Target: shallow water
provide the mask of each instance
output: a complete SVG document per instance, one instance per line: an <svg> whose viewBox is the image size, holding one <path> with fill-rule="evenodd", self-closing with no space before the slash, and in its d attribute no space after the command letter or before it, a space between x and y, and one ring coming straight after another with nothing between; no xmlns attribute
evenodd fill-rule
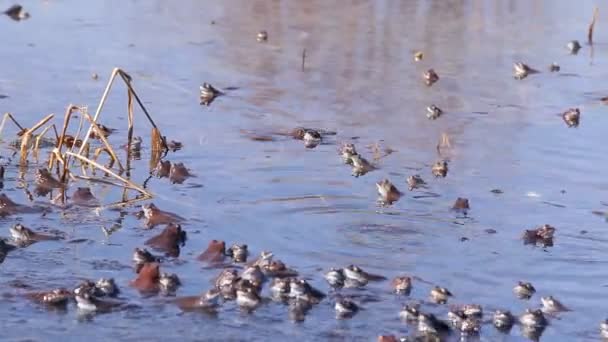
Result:
<svg viewBox="0 0 608 342"><path fill-rule="evenodd" d="M355 264L390 278L404 273L417 277L410 299L390 294L388 282L374 284L362 292L376 299L362 303L363 310L351 320L335 320L331 299L320 303L301 324L289 321L286 306L268 303L251 314L242 313L230 302L215 317L181 312L162 297L144 298L126 285L132 278L131 251L161 230L147 231L132 214L138 207L96 212L90 209L54 209L49 215L30 214L2 219L5 237L16 220L36 229L58 229L85 243L43 242L12 252L0 267L2 337L8 340L46 340L95 338L133 340L183 337L188 340L270 340L288 337L299 340L373 340L379 334L408 335L415 329L399 321L398 310L409 299L424 300L433 283L446 287L454 294L453 303L480 303L488 311L502 307L518 314L540 304L540 296L554 295L573 310L552 320L541 340L598 340L598 323L608 315L602 299L607 295L608 236L605 219L590 212L606 209L604 176L608 160L601 141L608 121L608 108L599 102L607 74L608 40L601 7L593 51L585 43L577 56L570 56L565 46L572 38L584 42L594 3L590 1L505 1L498 4L476 1L272 2L264 1L182 2L154 1L27 1L23 3L33 17L25 21L0 20L5 46L0 52L4 67L0 73L0 106L29 127L47 112L61 115L70 102L95 108L112 67L119 66L130 73L139 94L168 139L181 140L186 147L166 158L185 163L197 176L178 186L156 177L148 182L155 204L187 218L188 240L178 260L162 264L162 270L178 273L184 283L177 295L195 295L209 288L219 270L206 268L194 259L212 238L248 244L254 255L268 249L323 291L330 291L321 274L329 268ZM81 319L72 305L66 312L49 311L23 299L14 281L25 282L35 289L74 285L82 278L114 277L123 290L122 298L139 305L141 309ZM397 151L378 161L380 169L355 179L336 153L337 143L354 138L359 151L371 159L372 151L365 147L378 142ZM415 190L387 209L377 206L375 183L386 176L405 192L405 177L418 172L440 197L414 198ZM315 149L306 149L300 141L278 136L275 142L251 141L243 131L269 134L296 126L318 127L339 132ZM100 121L120 130L109 139L118 146L126 141L126 90L117 84ZM524 246L520 238L522 231L547 222L557 227L554 247ZM219 88L238 87L205 108L198 103L198 86L205 81ZM4 192L19 203L27 203L14 162L8 166ZM519 326L503 335L487 324L482 327L481 340L523 341ZM529 302L516 300L511 289L518 279L531 281L539 291ZM543 72L518 82L512 78L512 64L520 59ZM579 128L567 128L558 115L569 107L580 107L582 116ZM140 183L147 179L149 150L144 150L142 160L133 162L133 180ZM457 197L468 197L472 208L466 220L448 210ZM112 187L95 186L94 193L104 204L120 200L120 192ZM433 179L429 166L440 158L450 159L448 178ZM424 85L420 74L431 66L438 72L441 80L430 88ZM439 156L435 148L441 133L449 134L453 147ZM446 112L436 121L427 120L424 107L434 103ZM137 110L136 135L149 136L149 125ZM123 227L107 238L101 230L119 221ZM268 43L256 43L255 34L264 28L269 34ZM428 306L424 308L443 317L447 308ZM561 73L546 72L552 61L561 65ZM413 62L413 52L424 51L424 61ZM305 69L301 69L302 49L306 49ZM48 198L37 198L35 203L48 205ZM6 159L12 152L6 145L2 154ZM13 133L8 125L2 137ZM489 192L497 187L503 194Z"/></svg>

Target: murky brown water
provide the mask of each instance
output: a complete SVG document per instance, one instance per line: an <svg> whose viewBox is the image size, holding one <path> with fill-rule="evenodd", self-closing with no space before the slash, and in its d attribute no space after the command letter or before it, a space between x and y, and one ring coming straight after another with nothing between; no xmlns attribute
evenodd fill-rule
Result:
<svg viewBox="0 0 608 342"><path fill-rule="evenodd" d="M574 38L584 42L594 3L590 1L503 1L498 4L481 1L300 1L296 2L240 1L209 2L191 1L67 1L25 1L32 18L19 23L0 17L2 37L0 84L0 109L12 112L25 125L32 125L43 113L62 113L68 103L96 105L112 67L119 66L131 73L138 91L165 134L187 146L167 159L186 163L199 176L177 186L155 178L148 183L158 206L186 217L189 238L179 260L161 265L164 270L179 274L184 284L177 295L195 295L206 289L219 270L204 269L195 259L211 239L247 243L254 254L269 249L324 291L330 290L321 275L330 267L354 264L389 277L406 273L426 280L415 282L411 299L425 299L432 284L444 285L455 294L453 303L480 303L489 311L501 307L517 313L540 305L540 296L554 295L574 310L553 319L541 338L548 341L597 340L599 322L606 317L608 238L605 221L590 211L605 210L607 158L602 140L608 120L608 109L596 99L606 95L608 38L601 7L593 54L586 44L576 57L568 54L565 44ZM126 285L134 277L130 265L131 251L157 232L146 231L131 214L137 208L96 213L88 209L54 210L51 214L4 219L4 236L16 220L35 228L61 229L72 239L87 239L85 243L43 242L12 253L0 267L2 337L11 340L100 339L140 340L144 339L233 340L372 340L379 334L409 335L416 329L399 321L398 310L409 299L390 294L388 281L371 285L361 293L376 299L362 304L363 310L351 320L335 321L332 300L321 302L301 324L289 321L286 306L268 303L251 314L242 313L232 304L225 305L216 317L181 312L162 298L144 298ZM74 306L63 312L48 311L23 299L13 282L25 282L35 289L74 285L82 278L114 277L123 290L123 298L140 305L141 309L80 319ZM354 138L360 152L372 158L365 146L379 142L398 151L380 160L380 169L355 179L336 153L336 143ZM415 198L411 192L390 208L378 208L374 183L385 176L406 191L405 177L419 172L438 198ZM301 125L336 130L339 134L315 149L307 149L298 141L280 138L274 142L251 142L242 130L266 133ZM103 124L121 129L110 141L122 145L126 127L125 90L113 94L102 115ZM522 245L521 231L548 222L558 228L554 246L545 249ZM442 132L451 135L452 149L441 156L450 159L450 171L446 179L432 179L429 166L439 158L434 147ZM239 87L207 107L198 105L198 86L205 81L219 88ZM27 201L13 164L8 169L4 192L22 204ZM532 281L539 293L528 302L516 300L510 290L518 279ZM518 326L505 336L486 323L480 340L524 340ZM520 59L544 72L519 81L512 78L512 64ZM581 108L581 127L568 129L557 114L570 107ZM448 211L456 197L468 197L473 208L466 220ZM120 199L118 189L96 186L95 195L107 203ZM422 84L421 73L432 66L442 79L430 88ZM133 179L141 183L148 175L146 158L134 163ZM425 107L433 103L445 110L446 114L434 122L425 118ZM122 228L107 239L100 226L110 226L122 215ZM260 45L254 37L261 28L269 32L269 42ZM561 73L545 72L552 61L561 64ZM412 57L415 50L424 51L424 60L415 64ZM429 306L424 309L445 316L446 308ZM305 71L300 70L302 49L307 53ZM140 123L135 134L148 134L148 127ZM500 196L489 192L496 187L505 191ZM101 76L98 82L90 79L94 71Z"/></svg>

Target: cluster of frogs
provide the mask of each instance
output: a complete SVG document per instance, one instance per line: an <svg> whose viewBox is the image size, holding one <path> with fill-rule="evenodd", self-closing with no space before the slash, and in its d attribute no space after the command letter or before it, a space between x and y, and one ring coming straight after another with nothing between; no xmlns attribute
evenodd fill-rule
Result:
<svg viewBox="0 0 608 342"><path fill-rule="evenodd" d="M559 312L569 310L560 302L551 296L541 297L542 309L528 309L517 318L508 311L498 310L493 313L491 319L485 320L481 306L476 304L454 306L449 309L446 321L437 318L433 313L422 313L420 303L412 303L405 305L399 314L403 321L415 325L419 334L414 340L441 340L455 330L465 336L478 335L483 323L491 323L500 331L507 332L516 324L520 324L524 335L534 339L539 338L548 323L550 318ZM332 269L324 276L333 290L345 288L359 288L364 286L370 281L381 281L387 278L367 273L356 266L352 265L341 269ZM353 143L343 143L338 150L344 163L352 167L352 175L357 178L379 168L359 153ZM532 244L544 247L553 247L555 228L547 224L536 228L525 230L522 236L523 244ZM389 179L383 179L375 184L379 195L378 202L384 206L388 206L399 200L404 194ZM358 312L359 306L355 301L336 292L332 295L337 318L350 318ZM302 140L307 148L316 147L325 137L321 130L299 127L286 134L296 139ZM285 299L298 297L289 290L293 283L276 277L271 286L272 296ZM392 289L396 294L409 295L412 285L412 278L408 276L399 276L392 281ZM447 289L436 286L430 290L430 301L437 304L445 304L452 295ZM205 83L201 88L201 103L207 105L224 93ZM568 127L578 127L580 118L580 110L572 107L562 114L562 118ZM535 290L531 283L519 282L513 290L519 298L528 299L534 294ZM430 167L432 176L442 178L447 176L449 169L447 160L438 160ZM406 182L409 192L421 188L427 188L427 184L419 173L407 177ZM518 61L514 66L516 79L521 80L532 74L540 72ZM469 199L458 197L450 209L466 216L470 208ZM423 79L426 85L431 86L440 80L435 70L430 69L423 73ZM438 119L444 112L434 104L427 107L427 117L432 120ZM602 336L608 336L608 322L602 322L601 327ZM395 336L380 336L379 341L396 341ZM550 66L550 72L559 72L559 66L555 63ZM574 53L578 42L572 42L569 46ZM268 141L273 139L257 137L253 140ZM258 303L258 300L248 300L247 303ZM299 308L291 303L290 308ZM400 340L406 341L411 339L407 337ZM314 298L323 298L316 294ZM291 317L302 317L296 314Z"/></svg>

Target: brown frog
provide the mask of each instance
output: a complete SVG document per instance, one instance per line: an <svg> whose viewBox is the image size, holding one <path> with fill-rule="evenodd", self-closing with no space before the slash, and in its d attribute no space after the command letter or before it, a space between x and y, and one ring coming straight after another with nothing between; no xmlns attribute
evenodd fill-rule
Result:
<svg viewBox="0 0 608 342"><path fill-rule="evenodd" d="M165 273L161 273L159 279L159 285L161 292L167 295L174 295L178 287L181 286L181 282L179 278L176 274Z"/></svg>
<svg viewBox="0 0 608 342"><path fill-rule="evenodd" d="M266 280L266 278L260 267L257 265L249 266L244 269L240 276L241 279L247 281L259 291L262 287L262 283Z"/></svg>
<svg viewBox="0 0 608 342"><path fill-rule="evenodd" d="M351 159L353 156L358 155L354 144L350 143L343 143L340 148L339 151L340 154L344 163L349 165L353 165L353 161Z"/></svg>
<svg viewBox="0 0 608 342"><path fill-rule="evenodd" d="M135 280L131 281L130 285L135 288L141 292L156 292L159 290L160 270L160 265L157 263L145 263L142 267Z"/></svg>
<svg viewBox="0 0 608 342"><path fill-rule="evenodd" d="M530 230L526 230L523 235L524 244L534 244L539 245L544 247L548 247L553 246L553 237L556 229L548 224L546 224L538 228Z"/></svg>
<svg viewBox="0 0 608 342"><path fill-rule="evenodd" d="M417 323L420 313L420 305L417 303L410 303L412 304L407 304L403 306L399 313L399 318L405 322L412 323Z"/></svg>
<svg viewBox="0 0 608 342"><path fill-rule="evenodd" d="M315 288L310 285L305 279L290 278L290 289L289 296L292 300L299 301L303 301L312 304L316 304L320 302L325 296L322 292Z"/></svg>
<svg viewBox="0 0 608 342"><path fill-rule="evenodd" d="M341 297L337 298L335 303L334 308L336 312L336 319L343 319L352 318L359 310L358 305L353 301L347 298Z"/></svg>
<svg viewBox="0 0 608 342"><path fill-rule="evenodd" d="M425 83L427 86L431 86L439 80L439 77L437 73L436 73L434 69L429 69L423 73L423 76Z"/></svg>
<svg viewBox="0 0 608 342"><path fill-rule="evenodd" d="M158 178L160 178L169 177L170 172L172 163L168 160L160 160L158 164L156 166L154 172Z"/></svg>
<svg viewBox="0 0 608 342"><path fill-rule="evenodd" d="M290 284L291 280L288 278L274 278L271 284L270 288L271 294L273 299L279 301L286 301L289 297L290 288Z"/></svg>
<svg viewBox="0 0 608 342"><path fill-rule="evenodd" d="M517 62L515 63L514 64L514 78L518 80L521 80L525 78L531 74L535 74L540 72L539 71L532 68L525 64L521 62Z"/></svg>
<svg viewBox="0 0 608 342"><path fill-rule="evenodd" d="M95 206L99 204L99 202L92 193L90 187L78 187L74 192L71 197L72 202L77 205L84 206Z"/></svg>
<svg viewBox="0 0 608 342"><path fill-rule="evenodd" d="M64 307L68 304L69 299L73 297L72 292L64 288L59 288L48 291L36 292L26 294L25 297L37 303L42 304L53 306L59 306Z"/></svg>
<svg viewBox="0 0 608 342"><path fill-rule="evenodd" d="M224 299L234 299L236 295L235 291L236 291L235 287L240 278L239 278L237 270L233 269L224 269L217 277L214 282L215 287L219 290L221 294Z"/></svg>
<svg viewBox="0 0 608 342"><path fill-rule="evenodd" d="M290 277L294 277L298 276L298 272L295 270L287 267L282 261L278 260L272 260L271 262L262 266L261 270L264 275L268 277L274 277L281 278Z"/></svg>
<svg viewBox="0 0 608 342"><path fill-rule="evenodd" d="M256 40L259 42L266 42L268 39L268 35L267 31L263 30L261 31L259 31L256 36Z"/></svg>
<svg viewBox="0 0 608 342"><path fill-rule="evenodd" d="M412 287L412 281L411 277L407 276L398 276L393 279L391 283L391 286L394 292L397 294L409 295L411 291Z"/></svg>
<svg viewBox="0 0 608 342"><path fill-rule="evenodd" d="M501 331L507 331L511 329L515 322L515 319L511 312L507 310L498 310L494 312L492 321L494 326Z"/></svg>
<svg viewBox="0 0 608 342"><path fill-rule="evenodd" d="M560 312L571 311L571 310L558 300L552 296L544 296L546 297L541 297L542 309L543 312L548 313L555 313Z"/></svg>
<svg viewBox="0 0 608 342"><path fill-rule="evenodd" d="M210 84L208 83L204 83L204 84L200 86L200 104L203 105L208 106L219 96L224 95L224 93L215 88Z"/></svg>
<svg viewBox="0 0 608 342"><path fill-rule="evenodd" d="M248 311L254 310L256 308L261 304L262 300L258 292L255 288L249 287L238 287L236 290L236 302L239 307Z"/></svg>
<svg viewBox="0 0 608 342"><path fill-rule="evenodd" d="M213 312L219 305L220 292L216 289L210 289L201 295L197 296L189 296L177 298L173 301L182 311L197 311L199 310Z"/></svg>
<svg viewBox="0 0 608 342"><path fill-rule="evenodd" d="M169 176L170 181L174 184L181 184L188 178L193 176L189 171L184 165L183 163L175 163L171 166Z"/></svg>
<svg viewBox="0 0 608 342"><path fill-rule="evenodd" d="M155 236L146 241L145 244L154 248L155 249L163 251L170 257L178 257L180 252L180 246L184 245L187 238L186 232L182 230L181 225L172 223L167 225L165 229L158 235Z"/></svg>
<svg viewBox="0 0 608 342"><path fill-rule="evenodd" d="M171 140L171 141L167 143L168 148L172 151L174 152L179 150L183 148L183 144L181 142L173 140Z"/></svg>
<svg viewBox="0 0 608 342"><path fill-rule="evenodd" d="M436 105L432 104L426 108L427 112L427 118L431 120L435 120L439 118L442 114L443 116L443 110L442 110L438 107Z"/></svg>
<svg viewBox="0 0 608 342"><path fill-rule="evenodd" d="M328 283L332 288L340 288L344 287L346 279L346 278L342 269L338 268L334 268L332 267L324 276L324 277Z"/></svg>
<svg viewBox="0 0 608 342"><path fill-rule="evenodd" d="M451 210L462 214L466 216L470 208L469 203L469 199L465 198L458 197L452 207Z"/></svg>
<svg viewBox="0 0 608 342"><path fill-rule="evenodd" d="M346 287L361 287L366 285L370 281L381 281L386 280L385 276L368 273L359 267L355 265L350 265L342 269L342 271L346 279L345 284Z"/></svg>
<svg viewBox="0 0 608 342"><path fill-rule="evenodd" d="M577 127L579 126L580 118L580 110L577 108L570 108L562 114L562 118L568 127Z"/></svg>
<svg viewBox="0 0 608 342"><path fill-rule="evenodd" d="M582 47L579 42L578 40L571 40L567 45L567 47L571 54L576 55L581 48Z"/></svg>
<svg viewBox="0 0 608 342"><path fill-rule="evenodd" d="M377 189L380 196L379 200L383 203L389 205L399 200L403 193L398 190L395 185L393 185L388 179L384 179L376 183Z"/></svg>
<svg viewBox="0 0 608 342"><path fill-rule="evenodd" d="M125 302L113 299L112 300L106 299L101 299L94 296L87 292L83 292L75 295L75 300L76 300L78 309L84 312L89 313L105 313L127 309L130 306Z"/></svg>
<svg viewBox="0 0 608 342"><path fill-rule="evenodd" d="M47 169L41 168L36 171L35 178L35 182L37 186L42 188L49 189L61 189L65 187L65 184L64 184L53 177L53 176Z"/></svg>
<svg viewBox="0 0 608 342"><path fill-rule="evenodd" d="M247 262L247 258L249 253L248 250L248 246L245 244L234 244L226 251L226 255L232 258L235 263L243 263Z"/></svg>
<svg viewBox="0 0 608 342"><path fill-rule="evenodd" d="M133 261L135 265L135 270L138 274L140 270L143 265L143 264L147 263L156 262L161 262L162 258L154 255L151 253L146 249L135 248L134 250L133 257Z"/></svg>
<svg viewBox="0 0 608 342"><path fill-rule="evenodd" d="M43 211L43 209L36 207L30 207L26 205L19 204L13 201L4 193L0 193L0 216L4 217L5 216L17 214L35 213L39 213Z"/></svg>
<svg viewBox="0 0 608 342"><path fill-rule="evenodd" d="M407 178L407 182L409 191L411 191L417 188L423 187L427 184L426 183L422 178L420 175L412 175Z"/></svg>
<svg viewBox="0 0 608 342"><path fill-rule="evenodd" d="M359 154L351 156L352 170L352 175L356 177L362 176L375 169L377 168L364 158L360 155Z"/></svg>
<svg viewBox="0 0 608 342"><path fill-rule="evenodd" d="M518 281L518 282L513 289L514 294L519 298L522 299L529 299L535 294L536 290L534 286L529 282Z"/></svg>
<svg viewBox="0 0 608 342"><path fill-rule="evenodd" d="M113 129L101 124L97 124L98 129L99 127L99 132L97 130L93 129L90 134L88 138L95 139L101 139L100 137L100 133L105 137L107 137L115 131L115 129Z"/></svg>
<svg viewBox="0 0 608 342"><path fill-rule="evenodd" d="M447 176L448 170L448 166L447 162L442 160L443 161L437 161L432 167L432 174L436 177L441 177L443 178Z"/></svg>
<svg viewBox="0 0 608 342"><path fill-rule="evenodd" d="M150 204L143 205L142 208L144 214L145 222L145 226L148 228L152 228L158 225L176 223L180 223L186 220L185 219L176 214L169 212L161 210L152 203L148 203Z"/></svg>
<svg viewBox="0 0 608 342"><path fill-rule="evenodd" d="M28 246L36 242L42 241L59 240L63 238L57 236L38 233L19 223L10 228L10 232L13 239L17 245L23 247Z"/></svg>
<svg viewBox="0 0 608 342"><path fill-rule="evenodd" d="M526 309L526 311L520 316L519 321L523 326L534 327L545 327L548 323L543 313L540 309L534 310L530 309Z"/></svg>
<svg viewBox="0 0 608 342"><path fill-rule="evenodd" d="M206 250L198 256L197 260L213 263L219 263L225 260L226 254L226 249L225 242L221 240L213 240L210 241Z"/></svg>
<svg viewBox="0 0 608 342"><path fill-rule="evenodd" d="M447 289L442 287L436 286L431 289L430 294L430 298L432 302L439 304L443 304L447 303L448 299L448 298L453 296L451 292Z"/></svg>

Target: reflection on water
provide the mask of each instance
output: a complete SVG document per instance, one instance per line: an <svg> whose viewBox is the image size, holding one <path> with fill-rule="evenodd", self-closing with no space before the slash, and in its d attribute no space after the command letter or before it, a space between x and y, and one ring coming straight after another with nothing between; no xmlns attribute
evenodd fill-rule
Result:
<svg viewBox="0 0 608 342"><path fill-rule="evenodd" d="M591 211L603 211L604 173L608 160L601 145L608 109L596 100L605 95L607 34L599 21L592 58L587 44L573 57L565 45L575 38L583 43L594 2L466 1L280 1L168 2L164 1L86 2L69 0L24 3L32 18L25 21L0 20L6 48L0 50L5 66L0 74L0 106L30 126L44 113L61 112L69 102L96 105L111 67L120 66L130 73L141 96L167 138L181 141L185 147L168 158L183 163L197 176L179 185L157 177L147 181L157 205L187 218L188 242L176 262L162 263L163 270L178 273L184 284L177 295L195 295L207 289L217 270L203 269L194 259L212 238L247 244L254 255L269 249L325 292L329 290L321 275L325 269L353 264L391 278L405 273L416 277L410 298L425 300L433 283L450 288L455 303L480 303L489 312L500 307L518 313L540 305L540 296L554 295L574 310L554 319L541 337L550 341L560 336L572 340L593 339L606 311L598 299L606 296L606 221ZM126 339L171 337L233 339L369 340L380 334L408 334L414 329L400 322L397 313L407 299L391 295L387 281L373 284L362 293L372 298L351 321L335 321L331 299L313 308L301 324L290 322L287 307L268 303L249 316L227 304L216 317L185 313L161 299L141 297L126 285L134 278L129 264L133 249L157 233L144 230L131 212L101 211L53 208L51 214L21 218L27 226L62 228L68 240L87 239L77 244L36 244L12 253L0 267L4 337L26 339L55 339L67 333L79 339L93 336ZM18 297L25 291L11 286L12 281L26 282L34 289L74 285L83 278L113 277L124 288L123 297L142 306L141 311L116 313L79 321L74 312L47 312ZM370 161L374 152L365 146L379 143L396 151L377 160L379 169L356 179L336 152L340 142L350 141ZM375 183L386 177L405 192L407 176L420 173L428 188L412 190L389 208L378 207ZM113 93L102 114L103 123L120 129L110 140L119 146L126 127L124 92ZM313 149L306 149L301 142L277 134L298 126L323 128L339 134ZM557 228L553 247L524 246L520 233L548 222ZM540 295L527 302L515 301L511 289L518 279L532 282ZM229 91L207 107L198 105L199 86L204 82ZM142 183L148 176L149 144L144 140L141 160L133 160L133 179ZM16 203L28 201L15 180L16 169L8 166L4 188ZM512 64L520 60L542 72L519 81L512 79ZM581 108L580 127L568 129L558 115L572 106ZM472 206L466 220L449 210L457 197L468 197ZM95 185L94 195L106 203L121 197L114 188ZM433 178L430 167L442 158L450 161L447 178ZM441 80L427 88L422 73L433 67ZM436 120L428 120L425 108L433 103L445 112ZM505 338L489 325L482 326L482 337L492 340ZM450 137L451 149L435 150L443 132ZM553 61L571 78L547 71ZM118 216L120 226L107 237L100 226L113 227ZM147 136L148 126L136 124L135 135ZM428 310L444 318L446 308L427 306ZM268 31L268 42L255 41L260 30ZM514 328L510 333L516 341L526 334ZM424 60L413 62L415 50L424 52ZM4 223L6 236L13 219L5 218ZM306 53L304 72L301 67L303 49Z"/></svg>

